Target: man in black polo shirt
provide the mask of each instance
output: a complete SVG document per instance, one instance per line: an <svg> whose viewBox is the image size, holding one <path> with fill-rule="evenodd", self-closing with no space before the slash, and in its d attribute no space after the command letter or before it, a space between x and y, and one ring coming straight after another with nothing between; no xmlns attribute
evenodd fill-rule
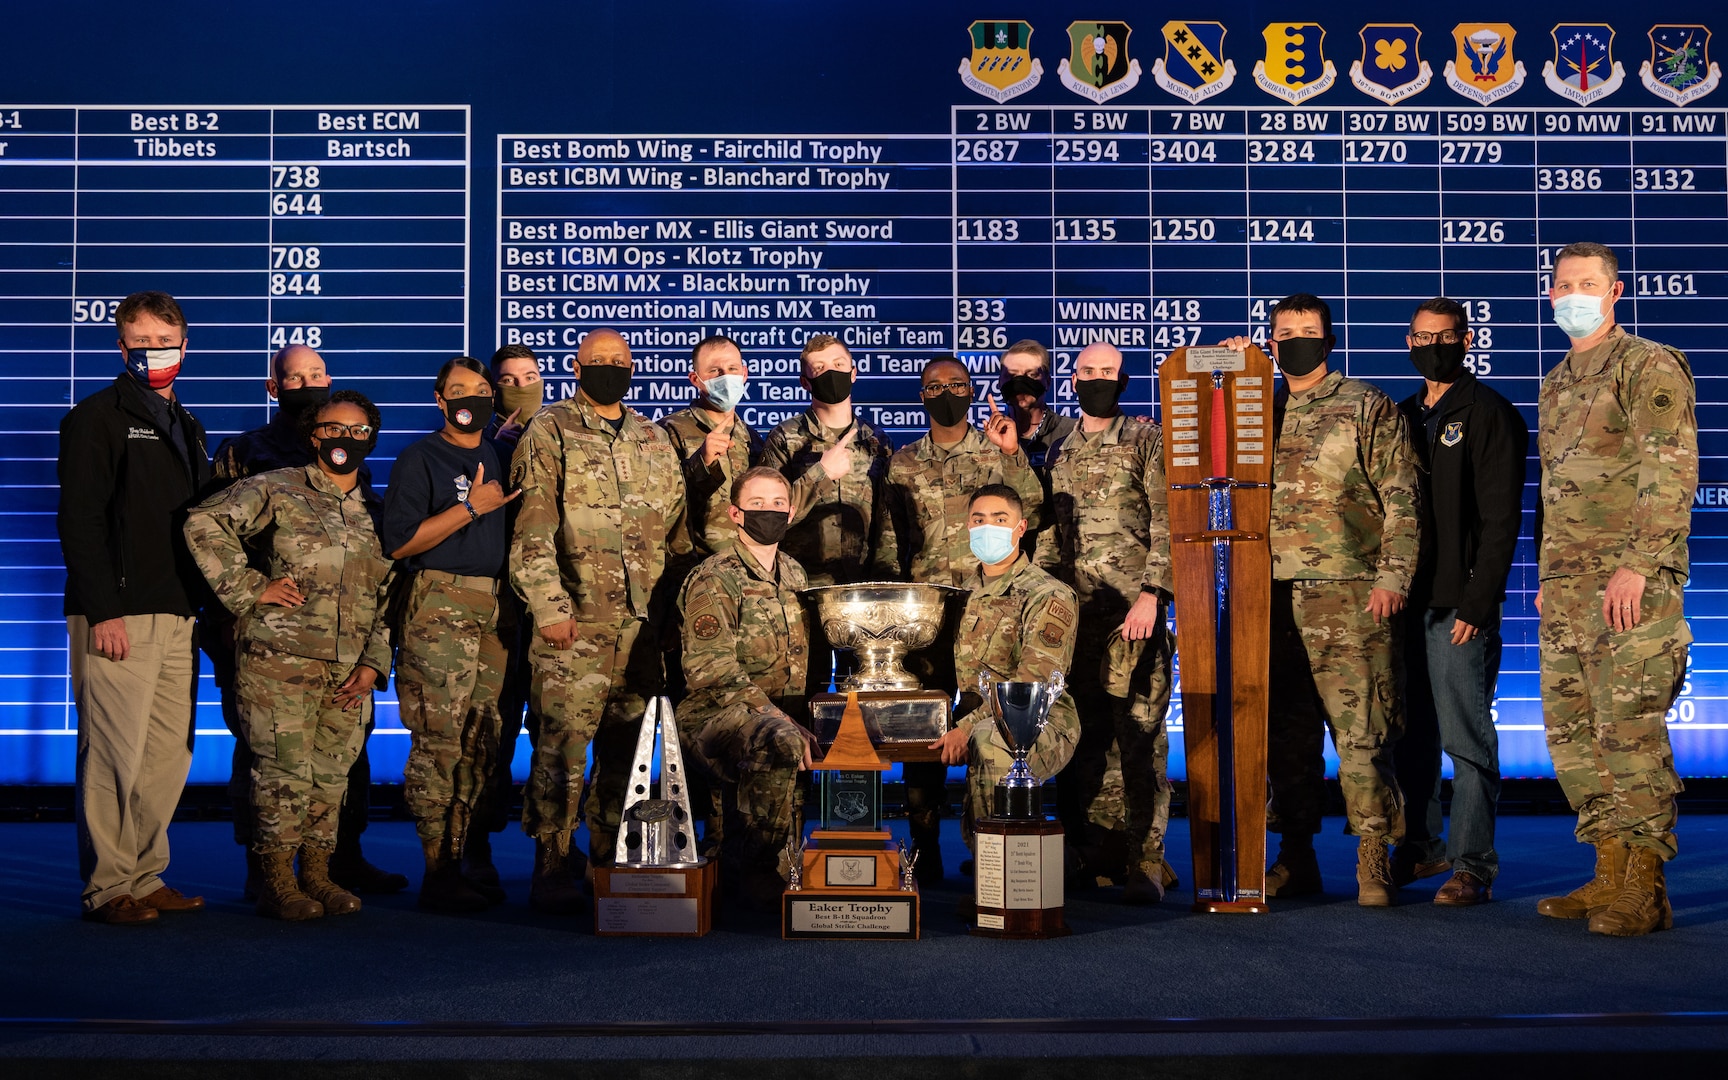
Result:
<svg viewBox="0 0 1728 1080"><path fill-rule="evenodd" d="M1425 378L1424 388L1401 403L1422 466L1424 543L1412 588L1407 655L1407 729L1395 752L1398 782L1408 799L1405 834L1393 858L1394 881L1400 885L1452 869L1434 903L1461 906L1487 902L1499 866L1493 838L1500 781L1497 737L1491 710L1501 657L1500 612L1519 529L1528 432L1522 417L1506 398L1482 384L1464 365L1473 340L1465 309L1456 301L1437 297L1417 307L1407 339L1413 365ZM1439 793L1441 748L1455 763L1450 835L1442 845Z"/></svg>
<svg viewBox="0 0 1728 1080"><path fill-rule="evenodd" d="M404 800L416 820L427 867L418 903L425 909L454 913L478 911L505 898L500 887L463 877L459 865L475 803L491 779L500 737L499 697L506 669L506 652L497 632L499 589L507 551L506 514L494 513L510 501L499 480L504 471L490 442L482 437L493 415L493 389L485 366L471 357L455 357L439 370L434 397L446 420L441 429L410 445L396 460L385 502L383 537L385 550L410 573L398 631L397 683L401 720L413 737L405 769Z"/></svg>

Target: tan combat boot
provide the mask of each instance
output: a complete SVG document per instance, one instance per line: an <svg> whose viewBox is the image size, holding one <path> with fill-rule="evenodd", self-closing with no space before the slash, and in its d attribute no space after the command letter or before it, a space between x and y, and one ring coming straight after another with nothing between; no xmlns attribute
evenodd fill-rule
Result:
<svg viewBox="0 0 1728 1080"><path fill-rule="evenodd" d="M1388 907L1396 904L1396 888L1393 882L1390 860L1390 843L1385 837L1362 837L1359 842L1359 849L1357 873L1359 906L1370 907Z"/></svg>
<svg viewBox="0 0 1728 1080"><path fill-rule="evenodd" d="M1321 876L1311 836L1287 834L1281 837L1278 855L1273 865L1266 871L1265 896L1284 899L1321 893L1323 888Z"/></svg>
<svg viewBox="0 0 1728 1080"><path fill-rule="evenodd" d="M291 850L260 853L260 890L255 909L259 915L290 921L302 921L324 916L324 907L320 902L302 892L295 878L293 864L295 852Z"/></svg>
<svg viewBox="0 0 1728 1080"><path fill-rule="evenodd" d="M1596 843L1595 876L1588 882L1564 896L1546 898L1538 901L1537 910L1540 915L1561 919L1584 919L1609 906L1620 893L1630 851L1622 841L1615 840Z"/></svg>
<svg viewBox="0 0 1728 1080"><path fill-rule="evenodd" d="M1166 893L1161 868L1166 865L1161 862L1159 866L1154 868L1149 872L1144 864L1137 864L1129 868L1121 900L1126 905L1153 905L1162 901Z"/></svg>
<svg viewBox="0 0 1728 1080"><path fill-rule="evenodd" d="M585 898L576 884L568 856L559 851L556 844L543 840L536 840L535 864L531 881L529 902L532 909L546 914L563 915L577 914L582 910Z"/></svg>
<svg viewBox="0 0 1728 1080"><path fill-rule="evenodd" d="M300 850L300 870L299 881L302 891L323 906L324 914L339 915L359 912L362 906L359 898L346 890L331 879L329 869L333 849L304 844Z"/></svg>
<svg viewBox="0 0 1728 1080"><path fill-rule="evenodd" d="M1673 924L1672 909L1666 890L1663 861L1658 853L1648 847L1632 847L1628 854L1622 887L1610 905L1589 915L1588 929L1592 933L1614 936L1640 936L1659 930L1671 929Z"/></svg>

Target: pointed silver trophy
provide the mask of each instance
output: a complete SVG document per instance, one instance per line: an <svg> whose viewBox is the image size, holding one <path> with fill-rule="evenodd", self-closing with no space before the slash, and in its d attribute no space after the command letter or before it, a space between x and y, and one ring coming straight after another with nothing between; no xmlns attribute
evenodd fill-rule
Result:
<svg viewBox="0 0 1728 1080"><path fill-rule="evenodd" d="M697 854L690 801L673 708L668 698L660 697L649 701L641 724L615 848L615 865L628 868L695 866L706 861ZM652 765L657 747L662 761L658 798L653 790Z"/></svg>

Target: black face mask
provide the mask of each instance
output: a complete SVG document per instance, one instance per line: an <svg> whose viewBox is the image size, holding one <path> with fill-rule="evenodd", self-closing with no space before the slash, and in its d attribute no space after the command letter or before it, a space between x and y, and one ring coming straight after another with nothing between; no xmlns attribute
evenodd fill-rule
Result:
<svg viewBox="0 0 1728 1080"><path fill-rule="evenodd" d="M629 367L595 364L583 366L579 376L579 384L583 393L597 405L610 406L622 400L628 391L631 381L631 371Z"/></svg>
<svg viewBox="0 0 1728 1080"><path fill-rule="evenodd" d="M320 439L317 455L330 472L339 475L346 475L357 470L371 449L371 443L346 436Z"/></svg>
<svg viewBox="0 0 1728 1080"><path fill-rule="evenodd" d="M1329 350L1325 338L1294 337L1276 341L1276 347L1278 368L1287 375L1299 378L1310 373L1326 360Z"/></svg>
<svg viewBox="0 0 1728 1080"><path fill-rule="evenodd" d="M845 401L852 393L853 377L850 371L830 369L809 380L812 397L817 401L824 404L835 405Z"/></svg>
<svg viewBox="0 0 1728 1080"><path fill-rule="evenodd" d="M1410 356L1412 364L1424 378L1436 383L1448 384L1456 380L1463 369L1467 350L1464 342L1447 343L1438 341L1427 345L1411 347Z"/></svg>
<svg viewBox="0 0 1728 1080"><path fill-rule="evenodd" d="M1039 379L1024 375L1016 375L1002 380L1001 391L1004 396L1011 399L1020 396L1031 396L1040 400L1044 398L1047 391L1045 383Z"/></svg>
<svg viewBox="0 0 1728 1080"><path fill-rule="evenodd" d="M741 529L753 542L763 545L776 545L783 539L790 525L790 517L787 512L780 510L740 510L743 517Z"/></svg>
<svg viewBox="0 0 1728 1080"><path fill-rule="evenodd" d="M1082 411L1088 415L1097 418L1106 418L1116 414L1118 401L1127 384L1127 376L1122 376L1116 379L1097 378L1076 380L1076 395Z"/></svg>
<svg viewBox="0 0 1728 1080"><path fill-rule="evenodd" d="M923 404L928 414L937 426L951 427L965 421L971 403L968 397L944 392L936 397L923 399Z"/></svg>
<svg viewBox="0 0 1728 1080"><path fill-rule="evenodd" d="M303 414L306 409L320 407L328 401L331 390L327 385L278 390L277 401L283 413L290 417L297 418Z"/></svg>
<svg viewBox="0 0 1728 1080"><path fill-rule="evenodd" d="M445 399L445 414L452 427L465 434L470 434L482 431L493 417L493 399L489 396L476 395L467 397Z"/></svg>

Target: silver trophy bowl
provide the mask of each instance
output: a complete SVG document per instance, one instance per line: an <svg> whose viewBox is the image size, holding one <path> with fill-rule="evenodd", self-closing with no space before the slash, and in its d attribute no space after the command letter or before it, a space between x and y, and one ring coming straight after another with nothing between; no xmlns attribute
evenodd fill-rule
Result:
<svg viewBox="0 0 1728 1080"><path fill-rule="evenodd" d="M932 645L941 629L949 600L965 595L964 589L941 585L916 583L872 582L847 585L820 586L804 590L802 594L815 608L816 614L831 645L851 651L856 659L856 672L839 686L840 691L915 691L921 689L919 681L902 667L905 654Z"/></svg>
<svg viewBox="0 0 1728 1080"><path fill-rule="evenodd" d="M1013 758L1012 767L997 786L995 816L1010 818L1034 818L1042 816L1038 792L1044 780L1033 774L1028 764L1029 754L1048 722L1050 711L1066 688L1063 672L1054 671L1045 682L998 681L987 672L980 672L978 683L980 693L993 707L996 729Z"/></svg>

